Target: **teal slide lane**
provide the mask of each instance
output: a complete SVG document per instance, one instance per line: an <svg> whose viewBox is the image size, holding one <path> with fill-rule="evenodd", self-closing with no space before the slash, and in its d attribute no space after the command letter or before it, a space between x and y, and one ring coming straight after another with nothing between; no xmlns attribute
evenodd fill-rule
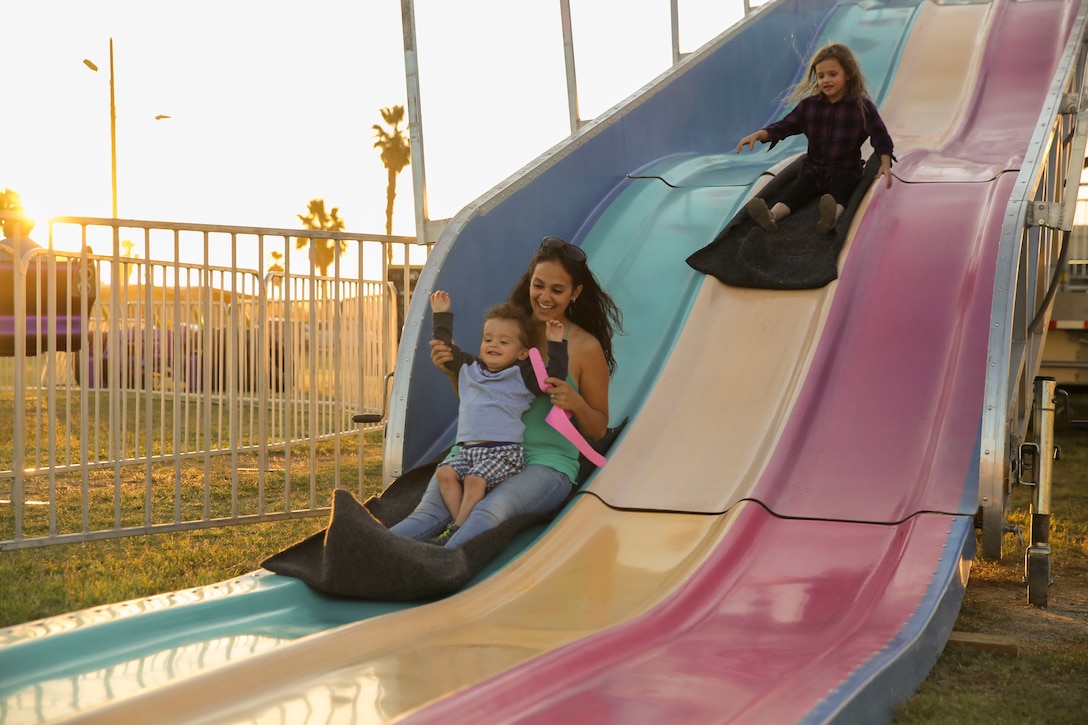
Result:
<svg viewBox="0 0 1088 725"><path fill-rule="evenodd" d="M856 49L878 104L889 85L919 2L843 5L827 0L795 0L766 7L603 116L461 212L439 240L417 290L447 289L461 321L457 342L471 349L478 341L478 330L466 321L481 318L484 308L504 298L544 235L555 234L584 246L595 274L623 310L626 334L613 341L619 364L611 391L612 423L636 414L668 357L703 278L685 264L687 255L708 243L741 206L766 168L804 150L803 138L781 144L772 151L732 153L740 137L778 118L786 109L782 92L798 80L814 47L834 39ZM31 623L0 632L0 715L50 681L88 698L73 708L91 707L103 681L118 681L135 668L146 682L166 682L202 667L222 664L327 629L406 608L412 604L339 600L316 593L297 580L260 572L228 582ZM403 460L405 469L434 457L450 440L457 406L446 379L435 372L426 353L430 324L427 294L417 294L410 308L398 360L397 383L404 386L403 419ZM489 576L534 541L540 530L523 533L478 579Z"/></svg>

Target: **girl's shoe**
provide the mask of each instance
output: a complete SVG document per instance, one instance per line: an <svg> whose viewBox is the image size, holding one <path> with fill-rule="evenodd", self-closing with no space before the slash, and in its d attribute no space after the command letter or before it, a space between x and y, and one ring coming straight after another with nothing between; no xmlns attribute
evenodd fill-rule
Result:
<svg viewBox="0 0 1088 725"><path fill-rule="evenodd" d="M829 194L824 194L819 199L818 206L820 215L817 230L819 235L825 235L831 232L835 228L837 206L834 197Z"/></svg>
<svg viewBox="0 0 1088 725"><path fill-rule="evenodd" d="M766 232L776 232L778 228L765 201L762 198L754 197L747 202L746 209L751 218Z"/></svg>

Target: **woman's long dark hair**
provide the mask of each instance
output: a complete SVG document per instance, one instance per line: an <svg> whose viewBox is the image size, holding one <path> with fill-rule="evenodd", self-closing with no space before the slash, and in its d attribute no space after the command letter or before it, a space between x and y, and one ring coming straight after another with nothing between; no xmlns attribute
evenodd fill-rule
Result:
<svg viewBox="0 0 1088 725"><path fill-rule="evenodd" d="M594 336L600 344L606 359L610 375L615 371L616 363L612 349L612 336L616 333L622 333L622 313L611 298L603 289L583 258L578 261L573 260L565 246L542 246L536 252L522 276L512 289L508 297L508 301L521 307L532 317L532 309L529 297L529 291L532 277L537 265L543 262L554 262L561 265L571 277L574 288L581 285L583 289L577 299L570 302L566 312L567 318Z"/></svg>

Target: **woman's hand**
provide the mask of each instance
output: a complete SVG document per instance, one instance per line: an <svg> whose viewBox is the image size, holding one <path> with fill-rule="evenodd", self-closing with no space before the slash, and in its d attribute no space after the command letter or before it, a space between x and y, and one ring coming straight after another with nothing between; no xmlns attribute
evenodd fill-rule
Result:
<svg viewBox="0 0 1088 725"><path fill-rule="evenodd" d="M429 342L431 350L431 359L433 364L446 375L454 389L455 393L459 395L458 378L456 374L446 365L454 361L454 354L451 346L442 340L433 339Z"/></svg>
<svg viewBox="0 0 1088 725"><path fill-rule="evenodd" d="M571 413L579 429L588 440L596 440L602 437L607 430L607 413L596 409L573 387L567 382L558 378L550 377L545 381L552 386L549 390L550 398L553 405ZM604 395L607 396L607 377L606 379Z"/></svg>
<svg viewBox="0 0 1088 725"><path fill-rule="evenodd" d="M452 362L454 357L451 346L441 340L433 339L429 342L431 350L430 356L433 364L440 369L446 371L446 364Z"/></svg>
<svg viewBox="0 0 1088 725"><path fill-rule="evenodd" d="M586 405L584 398L568 383L564 380L554 377L548 377L545 382L550 385L549 392L550 399L552 404L565 410L573 411L578 407Z"/></svg>
<svg viewBox="0 0 1088 725"><path fill-rule="evenodd" d="M600 439L607 431L609 412L608 396L610 376L604 353L597 339L575 325L571 330L569 342L570 376L574 382L573 386L565 380L549 377L546 382L555 386L551 391L555 396L553 403L572 414L575 425L589 441Z"/></svg>

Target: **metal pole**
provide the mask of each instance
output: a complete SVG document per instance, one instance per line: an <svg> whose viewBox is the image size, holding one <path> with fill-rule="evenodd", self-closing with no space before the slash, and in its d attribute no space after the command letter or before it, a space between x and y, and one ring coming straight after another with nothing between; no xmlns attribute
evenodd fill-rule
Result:
<svg viewBox="0 0 1088 725"><path fill-rule="evenodd" d="M116 112L115 89L115 68L114 61L113 40L110 36L109 43L109 56L110 76L109 80L110 94L110 137L111 159L111 215L115 220L118 216L117 161L116 145ZM84 59L82 63L92 71L98 72L98 66L89 59Z"/></svg>
<svg viewBox="0 0 1088 725"><path fill-rule="evenodd" d="M1056 382L1053 377L1039 376L1034 380L1035 408L1035 430L1038 441L1038 475L1033 494L1030 540L1030 545L1025 555L1025 577L1028 587L1029 604L1043 608L1047 608L1048 588L1051 582L1051 550L1049 544L1049 528L1051 508L1051 486L1052 466L1056 450L1053 433L1055 416L1055 398Z"/></svg>
<svg viewBox="0 0 1088 725"><path fill-rule="evenodd" d="M402 0L402 23L408 111L412 177L414 186L415 220L417 244L426 244L427 210L424 154L423 131L414 12L414 0ZM405 278L405 290L407 294L408 284ZM404 307L407 311L407 296Z"/></svg>
<svg viewBox="0 0 1088 725"><path fill-rule="evenodd" d="M671 29L672 49L672 61L674 65L680 61L681 55L679 45L678 7L678 0L670 0Z"/></svg>
<svg viewBox="0 0 1088 725"><path fill-rule="evenodd" d="M13 427L12 450L12 466L14 474L11 495L11 503L14 515L14 531L11 539L19 542L23 537L23 517L25 502L26 451L24 426L19 425L20 415L16 415L16 423ZM27 233L21 218L17 218L12 226L14 230L12 239L13 251L12 257L14 317L16 321L26 320L26 281L23 256L28 247ZM21 323L14 326L14 411L26 411L27 388L26 383L26 324Z"/></svg>
<svg viewBox="0 0 1088 725"><path fill-rule="evenodd" d="M113 40L110 36L109 45L110 79L110 124L111 146L111 167L112 217L116 219L118 215L117 159L116 124L115 79Z"/></svg>
<svg viewBox="0 0 1088 725"><path fill-rule="evenodd" d="M569 0L560 0L560 4L567 86L568 105L571 133L576 133L582 124L579 116L577 86L571 22Z"/></svg>

